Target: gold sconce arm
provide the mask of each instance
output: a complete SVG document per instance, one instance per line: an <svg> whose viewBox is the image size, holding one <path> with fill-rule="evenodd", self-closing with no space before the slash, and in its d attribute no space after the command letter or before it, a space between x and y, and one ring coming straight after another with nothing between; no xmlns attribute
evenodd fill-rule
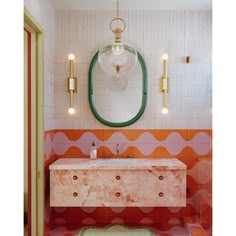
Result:
<svg viewBox="0 0 236 236"><path fill-rule="evenodd" d="M71 78L72 76L73 78L73 60L69 60L69 68L70 74L69 72Z"/></svg>
<svg viewBox="0 0 236 236"><path fill-rule="evenodd" d="M163 93L163 108L167 108L167 92L166 89Z"/></svg>
<svg viewBox="0 0 236 236"><path fill-rule="evenodd" d="M74 104L73 103L73 90L70 90L70 108L72 108Z"/></svg>
<svg viewBox="0 0 236 236"><path fill-rule="evenodd" d="M163 54L162 58L163 60L163 77L161 77L160 84L160 92L164 93L163 94L163 107L162 112L163 114L167 114L168 113L167 102L167 94L169 91L169 77L167 77L167 62L168 56L167 54Z"/></svg>
<svg viewBox="0 0 236 236"><path fill-rule="evenodd" d="M70 77L67 78L67 87L69 95L69 106L68 113L72 115L73 114L75 113L74 104L74 96L73 96L77 91L77 77L73 77L74 58L75 58L73 54L69 54L68 56L69 62L69 71Z"/></svg>

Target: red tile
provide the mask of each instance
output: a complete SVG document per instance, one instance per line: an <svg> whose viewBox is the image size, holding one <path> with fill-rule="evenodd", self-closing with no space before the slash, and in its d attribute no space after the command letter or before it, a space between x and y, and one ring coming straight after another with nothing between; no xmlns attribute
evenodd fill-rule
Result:
<svg viewBox="0 0 236 236"><path fill-rule="evenodd" d="M190 228L191 236L208 236L208 235L205 230L200 227L196 226L191 226Z"/></svg>

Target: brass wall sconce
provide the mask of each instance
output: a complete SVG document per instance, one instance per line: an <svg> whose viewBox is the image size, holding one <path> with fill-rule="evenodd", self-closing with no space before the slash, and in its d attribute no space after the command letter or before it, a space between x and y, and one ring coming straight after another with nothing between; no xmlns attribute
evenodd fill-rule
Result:
<svg viewBox="0 0 236 236"><path fill-rule="evenodd" d="M187 56L186 58L186 62L187 64L190 63L190 56Z"/></svg>
<svg viewBox="0 0 236 236"><path fill-rule="evenodd" d="M163 65L163 77L161 77L160 84L160 90L163 94L163 106L162 113L164 114L168 114L167 101L167 94L169 91L169 77L167 77L167 65L168 53L167 55L166 53L162 55Z"/></svg>
<svg viewBox="0 0 236 236"><path fill-rule="evenodd" d="M75 113L74 104L74 93L78 92L77 91L77 77L74 77L73 74L74 61L75 57L74 54L70 54L68 55L69 63L69 70L70 74L67 80L68 80L67 87L68 85L68 92L70 95L70 100L68 112L71 116L72 115Z"/></svg>

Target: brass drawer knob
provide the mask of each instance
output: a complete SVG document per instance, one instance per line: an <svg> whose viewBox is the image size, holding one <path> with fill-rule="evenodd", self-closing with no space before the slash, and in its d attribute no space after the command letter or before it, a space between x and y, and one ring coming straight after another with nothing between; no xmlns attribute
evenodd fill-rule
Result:
<svg viewBox="0 0 236 236"><path fill-rule="evenodd" d="M117 197L120 197L121 194L118 192L116 194Z"/></svg>
<svg viewBox="0 0 236 236"><path fill-rule="evenodd" d="M78 194L77 192L73 192L73 196L75 197L79 195Z"/></svg>
<svg viewBox="0 0 236 236"><path fill-rule="evenodd" d="M159 180L163 180L163 176L161 174L159 177Z"/></svg>
<svg viewBox="0 0 236 236"><path fill-rule="evenodd" d="M163 192L160 192L159 195L159 197L163 197L164 193L163 195Z"/></svg>
<svg viewBox="0 0 236 236"><path fill-rule="evenodd" d="M73 177L74 180L77 180L78 178L75 174Z"/></svg>
<svg viewBox="0 0 236 236"><path fill-rule="evenodd" d="M120 180L120 176L119 175L115 177L117 178L115 179Z"/></svg>

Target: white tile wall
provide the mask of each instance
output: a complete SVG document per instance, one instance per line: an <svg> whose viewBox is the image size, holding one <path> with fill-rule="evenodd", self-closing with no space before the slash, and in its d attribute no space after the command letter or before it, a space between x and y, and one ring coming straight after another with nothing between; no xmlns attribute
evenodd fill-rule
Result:
<svg viewBox="0 0 236 236"><path fill-rule="evenodd" d="M143 116L134 124L123 129L211 129L212 117L211 111L212 103L212 82L211 61L212 39L212 11L138 11L121 11L119 15L126 20L127 27L122 37L135 45L146 61L148 73L148 102ZM91 59L101 46L113 40L113 35L110 30L109 25L110 20L117 14L113 11L108 12L102 11L54 11L47 0L25 0L25 6L36 18L45 30L45 129L110 129L95 119L90 109L88 101L88 70ZM78 92L75 96L76 115L72 116L68 115L69 97L66 88L68 73L68 62L67 55L72 52L76 55L76 61L74 73L78 78ZM162 64L161 57L164 52L169 53L168 73L170 80L170 91L168 95L169 114L164 116L161 112L162 104L162 95L158 90L159 79L162 74ZM185 64L185 56L191 56L191 64Z"/></svg>
<svg viewBox="0 0 236 236"><path fill-rule="evenodd" d="M135 44L140 53L142 54L146 62L148 73L148 100L146 109L142 117L134 124L124 128L135 129L139 128L148 129L207 129L211 128L212 115L211 113L212 101L211 77L212 23L212 11L140 11L124 11L119 14L126 20L127 27L122 37ZM61 11L57 12L56 25L56 35L55 44L57 48L55 57L57 62L55 66L56 79L55 80L55 128L89 129L102 128L108 128L95 119L89 108L87 91L88 89L88 70L90 62L94 54L103 44L112 40L113 36L109 28L109 22L115 16L115 12L93 11ZM72 117L67 114L69 96L66 92L66 78L68 75L68 66L67 55L71 52L75 53L76 58L75 75L79 77L78 90L78 94L75 95L75 104L77 111L76 115ZM162 94L160 94L158 89L159 79L162 74L162 64L161 57L164 52L169 53L168 73L170 77L170 91L168 95L168 103L169 111L168 115L162 115L161 111L162 107ZM191 56L191 61L189 65L185 63L185 56Z"/></svg>
<svg viewBox="0 0 236 236"><path fill-rule="evenodd" d="M55 63L55 46L54 42L56 26L55 28L55 22L56 18L55 11L51 5L47 0L24 0L24 6L30 13L39 24L43 30L44 36L44 129L47 130L54 129L54 112L55 108L54 95L54 87L55 71L54 67Z"/></svg>

